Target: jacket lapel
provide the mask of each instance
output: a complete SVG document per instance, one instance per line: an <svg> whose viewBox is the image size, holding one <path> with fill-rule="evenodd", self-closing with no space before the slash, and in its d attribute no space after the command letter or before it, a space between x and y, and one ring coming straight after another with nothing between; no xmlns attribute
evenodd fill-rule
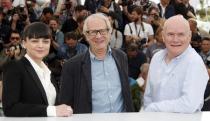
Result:
<svg viewBox="0 0 210 121"><path fill-rule="evenodd" d="M58 97L59 93L58 95L60 89L59 84L55 79L54 75L51 73L51 82L55 88L56 92L56 94L55 105L58 105Z"/></svg>
<svg viewBox="0 0 210 121"><path fill-rule="evenodd" d="M113 49L112 50L112 55L115 61L119 74L120 76L121 74L121 70L120 72L121 69L121 65L120 67L121 63L120 62L122 61L118 60L122 58L117 57L116 51Z"/></svg>
<svg viewBox="0 0 210 121"><path fill-rule="evenodd" d="M122 64L121 58L122 59L121 57L116 57L118 56L115 49L112 49L112 55L114 59L118 70L121 83L122 87L123 90L124 86L124 82L126 81L124 77L122 76L124 76L123 71L125 69L121 69L125 67L121 67L125 65Z"/></svg>
<svg viewBox="0 0 210 121"><path fill-rule="evenodd" d="M28 72L29 72L29 74L35 82L37 86L41 92L43 98L46 104L48 105L48 102L46 94L42 84L41 83L41 82L37 74L29 61L24 57L22 59L23 64Z"/></svg>
<svg viewBox="0 0 210 121"><path fill-rule="evenodd" d="M91 98L92 86L91 69L91 64L89 51L87 51L85 55L83 57L82 66L83 74L85 79L83 79L87 81L87 84L89 93L87 94L90 94L91 99L92 97Z"/></svg>

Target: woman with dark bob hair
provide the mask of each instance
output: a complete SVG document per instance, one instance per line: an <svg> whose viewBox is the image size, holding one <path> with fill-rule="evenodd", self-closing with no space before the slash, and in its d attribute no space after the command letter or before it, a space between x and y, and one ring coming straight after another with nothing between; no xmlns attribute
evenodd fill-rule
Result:
<svg viewBox="0 0 210 121"><path fill-rule="evenodd" d="M3 73L3 107L4 115L9 116L21 117L26 116L66 116L70 116L73 112L70 106L64 104L56 105L57 99L58 86L51 76L51 72L48 68L43 62L43 58L48 55L50 47L51 41L51 31L49 27L45 24L40 22L35 22L26 27L24 31L24 35L22 45L26 49L26 53L24 57L17 61L12 61L7 64L4 68Z"/></svg>

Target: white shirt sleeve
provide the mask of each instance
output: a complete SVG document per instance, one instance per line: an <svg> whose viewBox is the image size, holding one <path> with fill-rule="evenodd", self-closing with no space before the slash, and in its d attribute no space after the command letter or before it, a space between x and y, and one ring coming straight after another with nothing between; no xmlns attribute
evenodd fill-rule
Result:
<svg viewBox="0 0 210 121"><path fill-rule="evenodd" d="M152 27L151 24L144 23L144 24L146 28L145 28L147 33L147 37L148 36L154 35L154 32Z"/></svg>
<svg viewBox="0 0 210 121"><path fill-rule="evenodd" d="M121 32L117 31L117 35L118 37L116 41L117 41L115 47L117 48L121 48L122 46L123 41L123 37Z"/></svg>
<svg viewBox="0 0 210 121"><path fill-rule="evenodd" d="M126 24L124 31L124 35L131 35L131 32L128 24Z"/></svg>
<svg viewBox="0 0 210 121"><path fill-rule="evenodd" d="M48 106L47 109L47 116L50 116L48 117L52 116L56 116L56 110L55 106Z"/></svg>
<svg viewBox="0 0 210 121"><path fill-rule="evenodd" d="M152 103L151 90L152 88L150 87L150 83L149 79L150 81L149 76L149 72L148 75L145 91L144 96L144 108L145 108L150 104Z"/></svg>

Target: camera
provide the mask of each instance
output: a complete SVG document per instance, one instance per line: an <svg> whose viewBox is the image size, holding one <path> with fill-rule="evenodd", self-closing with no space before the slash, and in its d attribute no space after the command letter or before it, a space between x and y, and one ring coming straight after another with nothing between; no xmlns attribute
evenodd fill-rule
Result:
<svg viewBox="0 0 210 121"><path fill-rule="evenodd" d="M146 12L148 8L150 8L152 6L152 2L149 0L140 0L140 5L143 7L143 11Z"/></svg>
<svg viewBox="0 0 210 121"><path fill-rule="evenodd" d="M20 21L26 21L27 17L27 16L24 11L24 7L20 6L15 7L12 11L12 15L17 14L19 15Z"/></svg>
<svg viewBox="0 0 210 121"><path fill-rule="evenodd" d="M147 39L145 38L144 38L140 40L141 45L143 45L147 43Z"/></svg>
<svg viewBox="0 0 210 121"><path fill-rule="evenodd" d="M159 16L158 15L154 15L154 20L158 20L159 18Z"/></svg>
<svg viewBox="0 0 210 121"><path fill-rule="evenodd" d="M19 55L21 50L21 46L19 45L17 45L13 46L15 45L11 46L7 48L5 48L5 53L7 56L14 57L15 55Z"/></svg>
<svg viewBox="0 0 210 121"><path fill-rule="evenodd" d="M138 44L139 49L140 49L147 43L147 39L145 38L140 39L142 40L136 41L137 46Z"/></svg>

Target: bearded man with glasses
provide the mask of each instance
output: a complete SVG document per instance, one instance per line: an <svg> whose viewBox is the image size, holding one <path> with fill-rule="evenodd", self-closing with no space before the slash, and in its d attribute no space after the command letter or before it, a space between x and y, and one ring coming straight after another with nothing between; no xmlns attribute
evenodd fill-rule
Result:
<svg viewBox="0 0 210 121"><path fill-rule="evenodd" d="M102 14L99 13L90 15L85 21L84 24L83 32L89 45L89 51L83 54L76 56L65 63L62 71L61 82L60 103L64 103L72 107L74 113L94 113L117 112L132 112L133 110L128 79L128 72L127 57L125 53L117 49L113 49L109 46L111 34L111 26L109 21L107 17Z"/></svg>
<svg viewBox="0 0 210 121"><path fill-rule="evenodd" d="M18 60L25 54L25 50L22 48L21 43L21 38L20 33L16 30L12 30L14 31L11 31L9 39L9 43L7 44L5 44L4 54L6 55L7 61L15 59Z"/></svg>

